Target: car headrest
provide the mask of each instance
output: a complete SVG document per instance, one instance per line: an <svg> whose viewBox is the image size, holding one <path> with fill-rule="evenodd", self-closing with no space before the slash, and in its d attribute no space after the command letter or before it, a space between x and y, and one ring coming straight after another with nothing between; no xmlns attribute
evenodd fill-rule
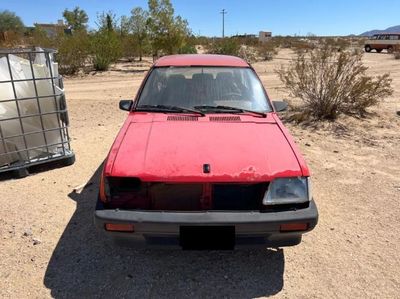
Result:
<svg viewBox="0 0 400 299"><path fill-rule="evenodd" d="M233 74L230 72L221 72L217 74L216 79L216 80L220 81L219 80L223 81L228 80L233 80Z"/></svg>
<svg viewBox="0 0 400 299"><path fill-rule="evenodd" d="M170 75L168 78L168 84L172 83L172 84L174 83L183 82L185 79L184 75L178 74L174 74L176 75Z"/></svg>
<svg viewBox="0 0 400 299"><path fill-rule="evenodd" d="M196 81L197 80L205 80L203 81L208 80L206 81L211 80L213 79L213 75L209 73L195 73L197 74L193 74L192 79L192 80Z"/></svg>

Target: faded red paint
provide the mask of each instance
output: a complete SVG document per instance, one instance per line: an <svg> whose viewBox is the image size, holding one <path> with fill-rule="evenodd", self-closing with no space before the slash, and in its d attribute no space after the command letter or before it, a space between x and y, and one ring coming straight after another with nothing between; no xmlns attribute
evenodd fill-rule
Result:
<svg viewBox="0 0 400 299"><path fill-rule="evenodd" d="M139 112L132 111L129 115L115 140L105 164L104 176L129 177L137 177L146 182L178 182L182 183L197 182L207 183L220 182L245 183L268 182L278 177L309 176L309 170L303 158L289 133L277 116L275 112L269 113L265 119L248 115L240 115L241 121L233 122L211 122L209 118L217 114L208 114L204 117L199 117L197 121L168 121L166 116L174 114ZM247 63L240 59L235 57L212 55L179 55L162 58L152 67L192 65L250 67ZM203 173L203 164L210 164L211 173ZM208 192L204 192L203 205L208 206ZM219 113L218 116L233 116L230 114L223 114Z"/></svg>
<svg viewBox="0 0 400 299"><path fill-rule="evenodd" d="M282 177L308 175L308 170L300 154L296 153L297 149L286 131L282 131L282 127L273 112L266 119L241 114L241 122L222 123L209 121L209 116L202 117L197 121L167 121L167 115L156 113L139 113L131 112L125 124L121 130L111 151L105 167L106 175L119 176L140 177L143 181L184 182L262 182L269 181L276 177ZM212 171L208 174L203 173L203 164L210 164Z"/></svg>
<svg viewBox="0 0 400 299"><path fill-rule="evenodd" d="M243 60L237 57L223 55L201 54L203 55L195 54L188 54L184 55L176 55L166 56L162 57L156 61L154 65L155 67L176 66L218 66L241 67L249 67L249 65Z"/></svg>

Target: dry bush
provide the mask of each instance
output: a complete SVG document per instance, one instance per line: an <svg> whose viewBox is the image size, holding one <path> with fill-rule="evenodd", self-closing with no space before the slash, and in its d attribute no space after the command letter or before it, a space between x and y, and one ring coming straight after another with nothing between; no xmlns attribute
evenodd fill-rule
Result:
<svg viewBox="0 0 400 299"><path fill-rule="evenodd" d="M136 42L133 36L129 34L129 35L121 37L121 42L122 56L130 62L134 61L135 56L138 56L138 52L135 45L136 45Z"/></svg>
<svg viewBox="0 0 400 299"><path fill-rule="evenodd" d="M188 43L187 43L178 50L178 54L197 54L197 50L195 46L195 45Z"/></svg>
<svg viewBox="0 0 400 299"><path fill-rule="evenodd" d="M36 24L35 23L35 27L26 32L26 41L29 45L37 47L46 48L57 48L61 42L61 39L65 36L64 29L62 28L57 28L54 35L49 35L43 28Z"/></svg>
<svg viewBox="0 0 400 299"><path fill-rule="evenodd" d="M22 38L22 34L18 32L10 31L6 32L0 32L0 47L9 48L15 47L20 45L23 39Z"/></svg>
<svg viewBox="0 0 400 299"><path fill-rule="evenodd" d="M334 119L341 114L364 116L368 107L378 104L379 100L391 95L393 92L391 85L391 80L388 73L375 77L371 77L366 75L367 68L361 62L362 54L353 52L338 52L334 49L330 47L324 47L306 53L298 54L287 67L282 67L277 72L281 80L292 95L302 100L301 113L305 115L309 118L324 119Z"/></svg>
<svg viewBox="0 0 400 299"><path fill-rule="evenodd" d="M232 37L234 38L215 39L207 45L207 54L215 54L230 55L239 57L245 60L250 63L257 61L257 52L258 52L256 48L250 45L242 44L240 43L241 39L240 38Z"/></svg>
<svg viewBox="0 0 400 299"><path fill-rule="evenodd" d="M393 54L395 59L400 59L400 47L397 46L393 51Z"/></svg>
<svg viewBox="0 0 400 299"><path fill-rule="evenodd" d="M269 42L272 42L274 45L276 49L277 47L284 48L288 48L292 49L296 52L307 52L307 51L312 49L315 47L313 38L303 38L288 36L277 36L272 38Z"/></svg>
<svg viewBox="0 0 400 299"><path fill-rule="evenodd" d="M93 62L94 68L98 71L104 71L108 69L111 63L115 62L122 57L122 49L121 42L117 35L114 31L110 31L104 30L95 33L91 41L91 51L93 55Z"/></svg>
<svg viewBox="0 0 400 299"><path fill-rule="evenodd" d="M350 39L349 38L341 37L332 37L330 38L324 38L322 42L324 44L337 50L340 51L348 49L351 45Z"/></svg>
<svg viewBox="0 0 400 299"><path fill-rule="evenodd" d="M249 63L252 63L256 61L257 59L256 51L254 48L254 47L246 45L241 45L239 49L239 52L237 56L245 60Z"/></svg>
<svg viewBox="0 0 400 299"><path fill-rule="evenodd" d="M35 26L26 42L31 46L45 48L53 48L57 50L57 60L59 64L59 70L61 74L72 75L76 73L86 66L90 52L90 44L89 42L90 38L86 31L74 31L72 35L63 33L65 32L61 28L54 37L50 37L43 29L38 26Z"/></svg>
<svg viewBox="0 0 400 299"><path fill-rule="evenodd" d="M272 37L271 41L273 41L278 47L285 48L291 48L294 39L295 39L294 37L286 36L287 37L281 36L275 36L277 37Z"/></svg>
<svg viewBox="0 0 400 299"><path fill-rule="evenodd" d="M311 51L315 49L318 46L316 46L318 43L314 41L307 40L303 40L299 39L292 44L291 49L298 55L302 55Z"/></svg>
<svg viewBox="0 0 400 299"><path fill-rule="evenodd" d="M225 38L221 39L214 39L211 43L207 45L207 53L210 54L218 54L229 55L238 56L241 47L238 41L232 38Z"/></svg>
<svg viewBox="0 0 400 299"><path fill-rule="evenodd" d="M76 73L84 67L89 55L90 45L88 36L86 32L82 31L83 32L76 32L72 35L68 35L62 34L58 36L56 40L57 54L57 60L59 64L59 70L61 74L66 74L71 75Z"/></svg>
<svg viewBox="0 0 400 299"><path fill-rule="evenodd" d="M268 61L272 60L274 56L278 54L278 49L275 43L271 41L266 42L262 43L261 42L257 48L257 52L258 54L263 60Z"/></svg>

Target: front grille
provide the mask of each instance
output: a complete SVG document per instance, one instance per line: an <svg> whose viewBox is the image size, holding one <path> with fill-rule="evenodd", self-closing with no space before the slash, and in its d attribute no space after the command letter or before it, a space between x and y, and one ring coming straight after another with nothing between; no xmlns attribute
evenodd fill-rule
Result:
<svg viewBox="0 0 400 299"><path fill-rule="evenodd" d="M262 206L262 199L266 190L267 190L268 184L262 183L257 184L216 184L213 186L212 203L213 203L212 210L260 210Z"/></svg>
<svg viewBox="0 0 400 299"><path fill-rule="evenodd" d="M187 211L201 210L200 201L202 196L203 188L203 184L176 184L154 183L149 188L149 195L151 199L151 206L153 210L164 210Z"/></svg>
<svg viewBox="0 0 400 299"><path fill-rule="evenodd" d="M109 178L111 198L107 204L107 208L137 209L144 210L173 211L201 211L205 210L246 211L258 211L263 210L262 199L268 187L268 183L240 184L228 184L218 183L205 185L201 183L188 183L184 184L166 183L157 182L153 183L143 183L139 180L134 178Z"/></svg>

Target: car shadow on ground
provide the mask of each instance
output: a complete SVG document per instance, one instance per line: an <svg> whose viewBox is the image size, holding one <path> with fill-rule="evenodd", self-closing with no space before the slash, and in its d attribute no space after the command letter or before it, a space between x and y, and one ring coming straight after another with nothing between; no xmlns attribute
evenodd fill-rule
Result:
<svg viewBox="0 0 400 299"><path fill-rule="evenodd" d="M51 290L51 295L56 298L129 297L215 297L248 298L273 295L279 292L283 288L284 254L282 250L271 250L263 249L240 251L193 251L171 250L139 249L116 246L95 229L93 221L93 213L96 203L99 178L101 170L101 165L80 193L70 192L69 197L76 202L77 208L61 237L53 253L48 265L44 280L45 286Z"/></svg>

